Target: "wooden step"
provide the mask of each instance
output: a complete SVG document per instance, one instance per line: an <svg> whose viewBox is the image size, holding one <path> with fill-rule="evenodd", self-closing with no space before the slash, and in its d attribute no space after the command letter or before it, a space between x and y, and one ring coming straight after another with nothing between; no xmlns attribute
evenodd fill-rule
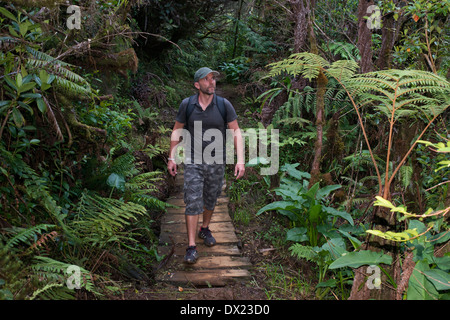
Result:
<svg viewBox="0 0 450 320"><path fill-rule="evenodd" d="M177 207L179 208L167 208L167 214L184 214L185 212L185 205L181 206ZM220 212L224 212L228 213L228 205L224 203L222 204L216 205L215 210L214 208L214 213Z"/></svg>
<svg viewBox="0 0 450 320"><path fill-rule="evenodd" d="M172 205L183 207L185 206L184 199L183 197L175 198L171 197L166 200L166 202ZM228 198L226 197L219 197L217 200L216 205L224 204L228 204Z"/></svg>
<svg viewBox="0 0 450 320"><path fill-rule="evenodd" d="M247 268L251 266L251 265L247 257L233 256L200 256L198 260L195 264L188 264L184 262L184 254L182 255L175 256L172 262L172 266L177 266L177 269L181 271L187 271L215 269L228 269Z"/></svg>
<svg viewBox="0 0 450 320"><path fill-rule="evenodd" d="M161 225L170 224L185 224L186 218L183 212L180 214L167 214L162 217ZM231 222L232 221L230 215L226 212L214 212L211 219L211 223L218 222ZM199 222L200 224L203 220L203 216L199 214Z"/></svg>
<svg viewBox="0 0 450 320"><path fill-rule="evenodd" d="M187 244L187 236L186 232L181 233L179 232L175 233L171 233L165 232L166 233L161 233L160 238L160 244L171 243L173 242L177 244ZM216 240L217 243L237 243L238 239L234 231L223 231L219 232L215 232L213 236ZM204 242L200 238L198 242Z"/></svg>
<svg viewBox="0 0 450 320"><path fill-rule="evenodd" d="M209 247L200 242L197 245L197 249L200 257L207 256L222 256L226 255L231 256L242 256L241 250L240 250L237 245L233 244L216 244L215 246ZM160 255L165 254L163 255L169 254L172 250L172 246L174 250L173 256L184 256L186 252L186 244L181 244L173 245L168 243L167 245L161 245L159 248Z"/></svg>
<svg viewBox="0 0 450 320"><path fill-rule="evenodd" d="M166 223L161 225L161 232L166 232L171 234L178 233L185 233L187 232L185 223L176 223L174 224L170 223ZM227 222L211 222L209 226L209 228L213 234L213 235L217 232L234 232L234 227L231 223ZM198 229L200 229L201 225L201 221L198 224Z"/></svg>
<svg viewBox="0 0 450 320"><path fill-rule="evenodd" d="M211 270L196 270L195 272L189 271L182 271L168 272L162 275L158 280L161 281L166 281L174 284L185 285L193 285L196 287L207 286L209 287L214 286L219 287L238 282L247 281L251 279L251 275L249 271L245 269L215 269L213 273Z"/></svg>

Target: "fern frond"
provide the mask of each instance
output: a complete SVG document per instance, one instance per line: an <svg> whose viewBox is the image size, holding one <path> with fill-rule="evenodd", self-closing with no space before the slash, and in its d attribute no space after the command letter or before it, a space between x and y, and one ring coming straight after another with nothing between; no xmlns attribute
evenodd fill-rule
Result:
<svg viewBox="0 0 450 320"><path fill-rule="evenodd" d="M289 249L291 251L291 255L294 256L299 259L304 259L308 261L314 262L318 263L319 257L317 253L313 248L314 247L303 245L298 243L294 243Z"/></svg>
<svg viewBox="0 0 450 320"><path fill-rule="evenodd" d="M402 184L404 188L407 188L411 182L411 181L413 170L412 166L407 165L403 165L400 169L399 172Z"/></svg>
<svg viewBox="0 0 450 320"><path fill-rule="evenodd" d="M64 284L60 283L48 283L42 288L35 290L29 300L35 300L38 298L41 300L75 300L75 294L74 290L68 289Z"/></svg>
<svg viewBox="0 0 450 320"><path fill-rule="evenodd" d="M358 65L354 60L340 60L335 62L327 69L326 73L334 78L338 80L342 80L347 79L353 76L357 70L359 66Z"/></svg>
<svg viewBox="0 0 450 320"><path fill-rule="evenodd" d="M158 190L155 183L162 180L162 173L158 171L149 172L143 173L134 177L125 183L125 198L128 200L141 205L154 209L162 210L170 206L167 202L162 201L151 195Z"/></svg>
<svg viewBox="0 0 450 320"><path fill-rule="evenodd" d="M131 194L129 198L134 203L142 205L150 209L157 210L163 210L169 207L176 207L174 206L169 204L157 198L147 194L143 194L135 193L136 194Z"/></svg>
<svg viewBox="0 0 450 320"><path fill-rule="evenodd" d="M382 111L390 117L393 113L396 120L402 117L409 116L422 112L428 115L435 116L441 113L449 106L450 84L447 80L439 76L429 72L416 70L402 70L390 69L358 75L344 81L345 86L348 88L350 94L357 100L358 104L367 104L368 101L377 102L382 106Z"/></svg>
<svg viewBox="0 0 450 320"><path fill-rule="evenodd" d="M92 245L102 247L108 243L117 241L126 235L124 228L129 225L132 221L137 219L137 216L144 216L148 211L141 205L130 202L125 203L121 200L105 198L95 195L84 194L80 200L77 217L72 223L74 230L78 233L83 235L82 241Z"/></svg>
<svg viewBox="0 0 450 320"><path fill-rule="evenodd" d="M328 67L330 64L326 60L321 57L317 55L306 52L298 53L292 55L287 59L277 62L268 65L270 66L269 76L272 77L281 74L285 72L289 74L294 76L301 75L308 79L313 79L317 77L321 69Z"/></svg>
<svg viewBox="0 0 450 320"><path fill-rule="evenodd" d="M108 166L106 171L109 173L115 173L119 175L123 175L125 177L129 177L134 175L139 172L138 171L135 166L135 163L136 159L132 153L128 152L112 160L110 164L106 163L107 167Z"/></svg>
<svg viewBox="0 0 450 320"><path fill-rule="evenodd" d="M360 55L359 50L356 46L351 43L347 43L338 41L335 41L330 43L329 42L328 46L323 46L324 50L328 48L334 56L335 55L340 55L343 59L352 60L358 60L360 59Z"/></svg>
<svg viewBox="0 0 450 320"><path fill-rule="evenodd" d="M360 150L362 151L356 154L353 154L343 158L344 161L349 162L349 165L344 168L343 173L345 173L349 170L356 165L362 166L373 167L373 163L371 159L370 152L367 150ZM383 166L383 161L379 156L375 155L374 156L380 168Z"/></svg>
<svg viewBox="0 0 450 320"><path fill-rule="evenodd" d="M37 256L34 258L34 262L31 267L35 275L39 276L40 279L48 284L56 283L66 285L66 281L70 275L68 273L69 268L74 266L73 264L60 261L47 257L41 256ZM97 291L93 282L93 278L92 274L81 266L77 266L80 272L80 286L88 291L98 295L101 294ZM41 291L43 292L49 289L54 286L51 286L45 290Z"/></svg>
<svg viewBox="0 0 450 320"><path fill-rule="evenodd" d="M70 70L70 68L74 68L74 66L59 60L43 52L34 49L30 47L27 47L27 52L32 56L27 58L27 64L30 68L43 69L48 70L48 73L55 75L55 83L56 87L63 91L68 95L73 96L88 96L92 94L92 90L88 81L76 73Z"/></svg>
<svg viewBox="0 0 450 320"><path fill-rule="evenodd" d="M44 224L40 224L29 228L25 228L15 227L8 229L2 229L15 235L6 241L5 248L11 249L17 245L21 242L26 243L24 244L31 245L32 240L37 240L38 235L42 234L42 232L55 227L55 225Z"/></svg>

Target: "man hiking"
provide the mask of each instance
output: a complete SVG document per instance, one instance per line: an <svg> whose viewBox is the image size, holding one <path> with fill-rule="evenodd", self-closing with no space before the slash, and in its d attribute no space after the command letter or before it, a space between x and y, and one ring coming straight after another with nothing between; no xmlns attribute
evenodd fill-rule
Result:
<svg viewBox="0 0 450 320"><path fill-rule="evenodd" d="M199 257L196 246L196 237L197 233L207 246L213 246L216 242L209 228L210 221L215 207L216 201L222 190L225 167L226 154L225 149L226 131L233 133L233 143L236 150L237 158L234 174L237 180L244 175L245 170L242 139L234 106L226 99L215 95L216 83L216 77L219 73L206 67L198 69L194 76L194 86L198 90L197 94L183 100L179 108L171 138L168 168L169 173L174 177L177 173L177 165L175 161L176 147L180 143L181 132L185 133L183 137L188 146L185 151L184 182L184 201L186 205L185 213L188 239L188 246L185 257L186 263L195 263ZM202 226L197 230L199 214L203 214Z"/></svg>

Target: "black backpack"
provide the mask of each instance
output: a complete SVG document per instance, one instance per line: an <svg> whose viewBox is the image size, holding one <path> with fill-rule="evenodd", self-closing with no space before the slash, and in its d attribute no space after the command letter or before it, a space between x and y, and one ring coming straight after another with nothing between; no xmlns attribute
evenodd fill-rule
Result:
<svg viewBox="0 0 450 320"><path fill-rule="evenodd" d="M227 123L226 118L227 120L227 114L224 101L224 98L219 96L215 95L215 104L218 108L220 112L225 124L225 128L227 127ZM186 110L186 121L185 128L187 129L188 122L189 118L193 111L195 107L195 99L197 96L197 94L190 97L189 96L188 104Z"/></svg>

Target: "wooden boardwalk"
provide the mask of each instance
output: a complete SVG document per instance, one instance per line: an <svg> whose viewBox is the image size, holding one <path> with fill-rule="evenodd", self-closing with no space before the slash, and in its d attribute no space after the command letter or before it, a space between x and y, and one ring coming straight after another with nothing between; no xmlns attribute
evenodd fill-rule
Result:
<svg viewBox="0 0 450 320"><path fill-rule="evenodd" d="M164 267L159 270L156 280L181 285L191 285L195 287L210 286L208 287L223 286L235 282L247 281L251 278L248 269L251 265L248 259L242 256L238 244L238 239L228 211L228 198L223 191L219 198L210 224L210 228L216 240L216 245L212 247L205 246L202 239L197 238L197 247L199 258L196 264L187 264L183 261L187 245L187 237L184 210L185 206L183 199L183 174L179 172L175 181L175 190L167 202L180 208L169 208L162 220L158 251L160 255L166 255L167 261ZM203 216L199 215L199 228Z"/></svg>

